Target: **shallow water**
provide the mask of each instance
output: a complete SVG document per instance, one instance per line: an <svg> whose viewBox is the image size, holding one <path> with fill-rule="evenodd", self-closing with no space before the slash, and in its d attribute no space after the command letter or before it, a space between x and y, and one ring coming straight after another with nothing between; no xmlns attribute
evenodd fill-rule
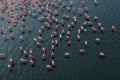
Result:
<svg viewBox="0 0 120 80"><path fill-rule="evenodd" d="M0 80L119 80L120 78L119 74L120 74L120 45L120 30L119 23L120 15L119 17L120 10L119 6L120 4L120 0L98 0L98 6L94 6L93 0L85 0L88 6L90 16L92 17L96 15L99 17L99 21L102 23L105 28L105 32L101 34L99 31L96 33L92 33L90 27L87 27L88 31L86 33L82 33L81 36L81 41L78 42L77 39L76 34L77 36L77 29L83 24L81 24L84 20L84 16L78 18L79 23L73 28L71 32L72 44L69 48L65 41L66 40L61 41L58 47L55 51L55 58L56 66L54 70L50 72L46 70L45 65L45 64L50 62L50 56L47 56L47 60L45 62L41 60L41 57L42 53L41 49L36 47L34 43L32 38L39 36L38 32L39 26L43 24L36 19L28 16L26 21L26 25L32 27L33 31L31 33L25 32L24 37L25 35L25 39L23 43L19 42L18 36L20 35L19 28L22 26L20 25L17 26L14 31L15 35L15 39L13 40L9 39L8 41L4 41L3 39L0 39L0 43L1 47L0 48L0 52L1 52L5 53L6 57L4 61L0 59ZM27 51L31 48L33 50L35 57L35 63L36 63L35 67L31 67L29 63L23 66L19 59L22 55L19 49L19 45L24 45L24 46ZM51 45L50 35L53 30L53 29L49 30L46 30L44 34L43 33L44 39L43 46L47 48L47 52L50 53L50 49ZM14 56L14 59L15 65L13 69L13 72L9 72L7 68L8 61L10 56ZM79 49L84 47L83 42L84 44L84 40L88 40L89 44L87 48L87 53L83 55L79 55ZM6 28L7 24L4 20L0 20L0 22L2 25L3 31L7 34L9 33ZM81 2L81 0L74 0L74 7L79 8L77 7L82 7ZM102 52L105 52L106 57L104 59L100 59L98 53L102 51ZM69 51L70 53L71 51L71 55L69 59L65 59L63 55L64 55L64 53ZM101 39L101 43L97 45L95 42L95 37L99 37ZM111 25L115 25L117 29L115 32L111 32ZM73 17L75 15L69 14ZM67 20L66 24L70 22L68 21ZM61 13L62 14L65 12Z"/></svg>

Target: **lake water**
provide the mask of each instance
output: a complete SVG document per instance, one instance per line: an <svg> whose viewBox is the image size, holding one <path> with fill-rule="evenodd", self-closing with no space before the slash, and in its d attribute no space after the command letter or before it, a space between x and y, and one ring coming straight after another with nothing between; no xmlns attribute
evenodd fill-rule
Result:
<svg viewBox="0 0 120 80"><path fill-rule="evenodd" d="M98 0L98 6L94 6L94 0L85 0L86 3L89 9L89 13L91 17L94 17L95 15L99 17L99 21L104 25L105 31L104 33L100 33L99 31L95 33L92 32L90 27L87 27L88 32L82 33L81 34L81 41L77 41L77 29L81 26L83 21L85 21L84 16L84 14L80 17L76 14L67 13L66 11L60 12L60 15L62 15L64 12L72 17L73 16L77 16L77 24L71 31L71 36L72 42L71 46L67 46L65 39L64 39L60 42L58 47L55 50L55 59L56 65L55 69L52 70L54 71L48 71L45 67L46 64L50 62L51 58L49 54L47 57L47 61L43 61L41 58L42 52L41 48L37 48L33 40L33 38L39 36L38 29L44 23L40 23L36 18L32 18L29 16L27 16L25 24L28 26L32 27L33 31L29 33L25 30L24 37L24 42L20 42L19 39L20 34L19 28L21 27L20 23L17 27L15 27L13 32L15 35L15 40L9 39L5 41L1 38L2 36L0 35L0 52L1 52L5 53L6 57L4 60L0 59L0 80L120 80L120 51L120 9L119 4L120 6L120 0ZM31 67L30 63L29 62L25 65L23 65L20 61L20 57L22 57L23 56L19 49L19 45L24 45L24 47L27 51L32 48L35 58L35 67ZM50 53L51 41L50 36L53 30L55 29L48 30L46 29L43 35L44 36L44 40L42 46L46 47L48 53ZM14 64L15 64L12 72L9 71L7 67L8 63L8 61L11 56L15 57L14 58ZM0 20L4 34L9 34L7 27L8 23L3 20ZM73 0L75 8L82 7L81 2L81 0ZM66 52L71 52L70 58L68 59L64 59L64 53ZM81 48L85 48L87 51L84 55L80 55L79 50ZM99 52L104 52L105 54L105 58L101 59L99 57ZM98 37L101 39L101 43L96 45L95 40L96 37ZM115 32L111 32L111 25L115 25L117 29ZM84 47L84 40L88 40L89 44L87 48ZM65 21L65 25L69 24L69 21ZM59 19L61 19L61 16L59 16L58 15ZM68 27L64 26L65 30L66 29ZM63 28L64 27L60 26L60 31L62 27ZM97 26L96 24L93 26ZM65 3L67 4L66 0ZM93 21L93 19L90 20ZM45 13L41 14L42 15Z"/></svg>

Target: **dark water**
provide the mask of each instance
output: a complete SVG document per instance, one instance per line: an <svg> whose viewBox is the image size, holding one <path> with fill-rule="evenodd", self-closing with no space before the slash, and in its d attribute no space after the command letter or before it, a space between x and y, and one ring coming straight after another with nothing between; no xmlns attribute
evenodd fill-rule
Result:
<svg viewBox="0 0 120 80"><path fill-rule="evenodd" d="M105 28L105 31L102 35L99 31L96 33L92 33L90 27L87 27L88 31L85 33L81 33L81 40L79 43L77 40L77 29L81 26L83 21L84 21L84 16L80 17L78 17L78 25L73 28L71 32L72 40L72 46L68 47L65 41L66 40L61 41L55 51L55 58L56 66L54 70L50 72L46 70L45 65L46 64L50 62L50 56L47 56L47 60L45 62L41 60L41 57L42 53L41 49L36 47L33 41L33 38L38 36L38 30L41 24L37 19L28 16L25 24L28 26L32 27L33 31L31 33L25 32L24 37L25 35L25 39L23 43L20 42L18 36L20 35L19 28L22 26L20 25L17 26L14 31L15 35L16 36L14 40L9 39L8 41L4 41L3 39L0 39L0 52L2 52L6 54L7 55L5 60L0 60L0 80L120 80L120 61L120 34L120 26L119 22L120 16L119 17L120 11L120 0L98 0L98 6L94 6L93 0L85 0L87 5L89 9L89 13L91 17L95 16L95 15L99 17L99 21L103 24ZM35 56L35 60L36 64L35 67L30 67L32 66L28 63L27 65L22 65L22 64L19 59L22 55L19 49L20 44L21 45L25 45L24 46L27 51L31 48L33 51ZM47 48L47 52L50 53L51 42L50 37L52 30L46 30L44 34L43 33L44 39L43 46ZM14 56L14 59L15 65L13 69L13 72L11 72L7 69L8 61L10 56ZM84 40L88 40L89 44L89 45L86 50L87 50L87 53L83 55L79 55L79 49L84 47L83 42L84 44ZM6 34L8 34L7 27L7 23L2 20L0 22L2 24L3 30ZM81 0L74 0L74 7L79 8L77 7L82 7L81 2ZM69 59L65 59L63 55L67 51L71 52L71 55ZM100 59L98 53L101 52L101 51L105 53L106 57L104 59ZM96 37L99 37L101 39L101 43L98 45L96 45L95 40ZM114 33L112 32L111 31L111 25L115 25L117 29ZM66 24L70 23L67 20ZM75 15L69 14L73 17ZM75 16L77 16L76 13Z"/></svg>

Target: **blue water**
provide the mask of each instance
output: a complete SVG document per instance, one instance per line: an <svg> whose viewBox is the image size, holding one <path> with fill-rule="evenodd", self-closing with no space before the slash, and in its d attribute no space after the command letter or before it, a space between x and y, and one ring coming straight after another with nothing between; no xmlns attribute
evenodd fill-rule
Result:
<svg viewBox="0 0 120 80"><path fill-rule="evenodd" d="M42 52L41 48L37 48L34 42L33 43L33 38L39 36L38 29L44 23L40 23L36 18L32 18L28 15L25 24L28 26L32 27L33 31L29 33L25 30L24 37L24 42L21 43L18 38L21 34L19 30L20 26L21 27L20 23L17 27L15 27L13 32L15 35L15 39L13 40L9 39L5 42L2 38L1 39L2 35L0 35L0 52L1 52L5 53L6 57L4 60L0 59L0 80L120 80L120 75L119 77L120 71L120 42L120 26L119 21L120 17L119 15L120 13L120 9L119 4L120 6L120 0L98 0L98 6L94 6L93 0L85 0L86 3L89 9L89 13L91 17L91 21L93 21L92 17L96 15L97 16L99 17L99 21L102 23L105 28L105 32L104 33L100 33L99 31L95 33L92 33L91 28L87 27L88 31L84 33L81 33L81 41L77 42L77 29L81 26L83 21L85 21L84 17L84 13L80 18L77 14L72 15L71 13L67 13L73 16L77 16L78 23L77 24L74 29L73 27L71 33L72 42L72 45L68 47L64 38L60 43L59 41L59 45L55 50L55 59L56 65L55 69L52 70L54 71L48 71L45 67L46 64L50 62L50 55L47 56L47 60L43 61L41 58ZM29 62L25 65L24 65L20 62L20 58L24 55L20 52L19 47L20 45L24 45L25 50L29 51L29 49L32 49L35 57L35 67L31 67L31 65ZM46 48L48 53L50 53L51 42L50 37L51 32L54 31L53 29L49 30L46 29L44 35L43 33L44 40L42 46ZM12 72L9 71L7 67L8 63L8 61L11 56L14 57L14 64L15 64ZM86 54L82 55L80 55L79 50L80 48L84 48L84 40L88 40L89 44L89 46L85 49L87 50ZM8 24L3 20L0 21L1 25L2 24L1 28L2 27L4 34L9 34L9 32L7 28ZM75 9L76 8L80 7L84 7L81 4L81 0L73 0ZM69 51L71 53L69 60L64 58L64 53ZM99 52L103 52L105 53L105 57L104 59L100 59L98 54ZM95 40L96 37L98 37L101 39L101 43L96 45ZM115 32L111 32L111 25L115 25L117 29ZM67 11L63 11L60 15L62 15L62 14ZM69 24L69 21L66 21L66 24ZM67 25L63 27L66 29ZM96 24L93 26L97 26ZM65 3L67 3L66 0ZM60 29L61 31L61 26Z"/></svg>

